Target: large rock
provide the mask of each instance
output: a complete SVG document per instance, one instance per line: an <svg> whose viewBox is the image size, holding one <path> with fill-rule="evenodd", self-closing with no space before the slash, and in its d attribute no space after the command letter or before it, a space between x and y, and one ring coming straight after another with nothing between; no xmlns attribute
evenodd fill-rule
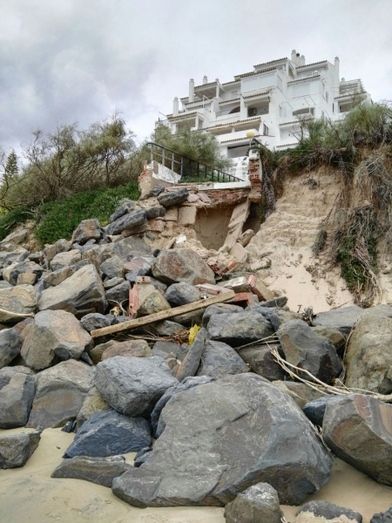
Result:
<svg viewBox="0 0 392 523"><path fill-rule="evenodd" d="M53 362L72 358L79 359L86 347L92 343L90 335L81 327L80 323L73 314L62 310L45 310L37 313L32 324L28 329L28 333L23 343L21 353L26 365L36 370L41 370L50 366Z"/></svg>
<svg viewBox="0 0 392 523"><path fill-rule="evenodd" d="M102 274L105 278L109 279L117 277L123 277L124 273L124 261L120 256L114 255L104 261L100 266L100 270Z"/></svg>
<svg viewBox="0 0 392 523"><path fill-rule="evenodd" d="M102 234L99 222L97 219L94 218L81 221L77 228L74 231L72 237L72 242L75 242L83 246L87 241L92 240L99 240Z"/></svg>
<svg viewBox="0 0 392 523"><path fill-rule="evenodd" d="M360 317L363 312L362 308L356 305L350 305L352 306L343 307L320 313L316 315L312 322L316 326L322 326L337 329L346 335L348 335Z"/></svg>
<svg viewBox="0 0 392 523"><path fill-rule="evenodd" d="M342 372L342 365L335 348L327 339L320 336L315 332L302 320L290 320L282 325L278 332L278 335L285 358L290 363L302 369L306 370L325 383L331 383Z"/></svg>
<svg viewBox="0 0 392 523"><path fill-rule="evenodd" d="M146 212L140 209L132 211L118 218L107 226L106 231L107 235L114 235L119 234L124 231L131 233L137 231L146 221Z"/></svg>
<svg viewBox="0 0 392 523"><path fill-rule="evenodd" d="M91 360L96 364L102 360L117 356L127 356L142 357L151 355L151 351L148 344L145 340L134 340L130 339L122 342L115 340L111 340L95 346L90 352Z"/></svg>
<svg viewBox="0 0 392 523"><path fill-rule="evenodd" d="M116 356L108 359L98 364L95 380L95 385L103 397L112 408L123 414L130 416L137 416L149 413L157 401L167 389L177 383L165 361L157 356L147 358L127 357Z"/></svg>
<svg viewBox="0 0 392 523"><path fill-rule="evenodd" d="M308 418L313 424L321 427L323 423L324 415L328 404L334 405L339 403L341 399L341 395L326 395L316 399L312 400L305 404L303 408L303 411Z"/></svg>
<svg viewBox="0 0 392 523"><path fill-rule="evenodd" d="M21 348L22 344L22 338L17 328L13 327L14 328L4 329L0 332L0 369L6 366L12 362L20 353Z"/></svg>
<svg viewBox="0 0 392 523"><path fill-rule="evenodd" d="M254 523L258 522L273 523L281 523L282 513L280 509L278 494L274 488L267 483L258 483L238 494L234 500L226 505L224 515L226 523Z"/></svg>
<svg viewBox="0 0 392 523"><path fill-rule="evenodd" d="M163 192L158 195L158 200L159 204L166 208L180 205L186 201L190 192L185 188L180 189L171 191Z"/></svg>
<svg viewBox="0 0 392 523"><path fill-rule="evenodd" d="M209 336L212 340L224 342L232 346L239 346L265 338L274 333L270 322L260 313L254 310L241 312L214 314L210 319L207 328Z"/></svg>
<svg viewBox="0 0 392 523"><path fill-rule="evenodd" d="M103 285L95 267L90 264L81 268L71 276L55 287L44 290L39 301L39 306L40 310L49 309L62 309L72 313L79 317L92 312L105 312L107 304Z"/></svg>
<svg viewBox="0 0 392 523"><path fill-rule="evenodd" d="M93 330L109 326L111 323L109 319L104 315L100 313L89 313L81 318L80 322L82 326L86 331L90 332Z"/></svg>
<svg viewBox="0 0 392 523"><path fill-rule="evenodd" d="M12 264L6 267L3 271L3 278L11 284L14 285L24 283L35 284L38 279L40 278L44 271L42 267L36 263L28 260ZM28 282L21 281L28 279Z"/></svg>
<svg viewBox="0 0 392 523"><path fill-rule="evenodd" d="M109 410L110 408L106 401L102 397L98 390L93 385L90 389L84 399L81 407L79 411L77 416L76 421L77 428L80 428L86 420L90 418L93 414Z"/></svg>
<svg viewBox="0 0 392 523"><path fill-rule="evenodd" d="M153 276L166 283L185 282L194 285L202 283L215 283L214 273L201 257L195 251L188 249L179 249L175 250L170 250L162 251L157 258L155 263L152 268Z"/></svg>
<svg viewBox="0 0 392 523"><path fill-rule="evenodd" d="M178 369L177 370L176 375L177 379L181 381L186 378L195 375L199 367L202 355L205 350L208 341L207 338L207 333L205 328L202 328L197 334L195 339L192 344L189 348Z"/></svg>
<svg viewBox="0 0 392 523"><path fill-rule="evenodd" d="M362 515L350 509L338 506L327 501L311 501L304 504L296 516L295 523L308 523L312 521L316 523L321 521L326 522L330 521L334 523L340 521L346 523L362 523Z"/></svg>
<svg viewBox="0 0 392 523"><path fill-rule="evenodd" d="M175 395L166 405L161 414L165 427L144 464L140 467L131 470L113 481L113 492L122 499L136 506L215 505L225 505L248 486L262 481L270 484L276 489L282 504L299 504L328 481L331 467L331 458L318 439L310 423L291 399L258 375L245 373L219 379L210 383L197 386Z"/></svg>
<svg viewBox="0 0 392 523"><path fill-rule="evenodd" d="M185 282L181 282L179 283L174 283L168 287L165 293L165 297L172 307L179 306L197 301L201 299L201 295L200 290L196 287Z"/></svg>
<svg viewBox="0 0 392 523"><path fill-rule="evenodd" d="M120 456L115 456L103 458L99 457L76 456L70 459L65 459L54 471L51 476L53 478L71 478L84 480L108 487L111 487L113 479L131 468L133 466L126 463L124 457Z"/></svg>
<svg viewBox="0 0 392 523"><path fill-rule="evenodd" d="M106 291L106 298L110 305L117 304L121 304L129 301L129 297L130 283L124 280L119 284L111 288Z"/></svg>
<svg viewBox="0 0 392 523"><path fill-rule="evenodd" d="M6 243L2 242L0 252L0 268L3 268L13 263L21 262L27 258L29 254L27 250L22 247L16 247L14 243Z"/></svg>
<svg viewBox="0 0 392 523"><path fill-rule="evenodd" d="M32 285L18 285L18 286L0 289L0 323L16 323L22 320L27 316L31 315L36 311L37 305L37 298L35 290Z"/></svg>
<svg viewBox="0 0 392 523"><path fill-rule="evenodd" d="M392 319L387 317L370 315L364 315L357 324L350 338L345 356L346 372L346 379L345 384L350 388L355 388L369 390L384 394L388 394L392 392Z"/></svg>
<svg viewBox="0 0 392 523"><path fill-rule="evenodd" d="M58 365L42 371L37 375L37 388L36 392L27 426L42 429L50 427L58 427L64 425L67 421L76 417L89 390L93 386L94 369L86 364L71 359L60 363Z"/></svg>
<svg viewBox="0 0 392 523"><path fill-rule="evenodd" d="M136 208L136 202L133 201L125 198L120 201L113 214L109 217L109 222L113 222Z"/></svg>
<svg viewBox="0 0 392 523"><path fill-rule="evenodd" d="M228 374L236 374L249 371L249 368L244 361L232 347L224 343L215 341L208 341L202 354L199 368L197 372L198 376L206 375L214 378L218 378Z"/></svg>
<svg viewBox="0 0 392 523"><path fill-rule="evenodd" d="M50 263L50 268L51 266L52 271L57 271L63 269L72 265L80 261L81 259L81 253L78 249L74 249L67 252L63 252L56 254Z"/></svg>
<svg viewBox="0 0 392 523"><path fill-rule="evenodd" d="M287 380L283 381L279 380L274 380L273 385L277 387L281 390L289 394L298 406L303 409L306 404L312 401L321 398L325 394L308 386L307 384L299 382Z"/></svg>
<svg viewBox="0 0 392 523"><path fill-rule="evenodd" d="M104 457L121 454L133 451L137 451L151 444L151 439L150 428L147 420L141 417L136 417L130 418L122 415L113 410L108 410L93 414L82 426L78 431L73 442L66 451L64 457L69 458L77 456Z"/></svg>
<svg viewBox="0 0 392 523"><path fill-rule="evenodd" d="M372 397L364 395L343 396L338 403L328 404L324 415L323 426L323 436L326 443L336 455L370 476L377 481L392 486L392 405L384 403Z"/></svg>
<svg viewBox="0 0 392 523"><path fill-rule="evenodd" d="M392 505L386 512L382 513L378 513L374 514L370 522L371 523L392 523Z"/></svg>
<svg viewBox="0 0 392 523"><path fill-rule="evenodd" d="M165 298L162 292L153 285L148 283L141 283L134 286L132 290L132 296L130 296L130 303L137 303L134 311L138 317L147 315L170 309L170 305Z"/></svg>
<svg viewBox="0 0 392 523"><path fill-rule="evenodd" d="M25 431L9 435L6 433L0 434L0 469L4 469L15 468L23 466L31 456L38 446L40 438L40 433L37 431Z"/></svg>
<svg viewBox="0 0 392 523"><path fill-rule="evenodd" d="M244 348L239 351L241 358L248 364L251 371L262 376L271 381L284 379L285 373L275 359L272 352L275 349L281 353L280 345L272 343L267 345L257 345L257 344Z"/></svg>
<svg viewBox="0 0 392 523"><path fill-rule="evenodd" d="M35 378L29 368L19 366L13 367L6 367L0 370L0 429L7 429L24 426L27 423L31 408L35 392Z"/></svg>

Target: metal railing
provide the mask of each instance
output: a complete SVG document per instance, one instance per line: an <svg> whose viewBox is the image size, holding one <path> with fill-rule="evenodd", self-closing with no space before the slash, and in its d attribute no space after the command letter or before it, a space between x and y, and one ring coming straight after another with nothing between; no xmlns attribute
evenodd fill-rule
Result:
<svg viewBox="0 0 392 523"><path fill-rule="evenodd" d="M203 182L238 182L243 180L231 174L216 168L202 163L189 157L181 155L170 149L154 142L149 142L145 145L150 149L150 162L155 161L169 169L181 177L180 183Z"/></svg>

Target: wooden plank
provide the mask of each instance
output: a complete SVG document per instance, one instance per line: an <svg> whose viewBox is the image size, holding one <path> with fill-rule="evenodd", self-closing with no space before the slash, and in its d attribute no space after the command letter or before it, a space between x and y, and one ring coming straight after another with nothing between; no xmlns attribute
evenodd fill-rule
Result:
<svg viewBox="0 0 392 523"><path fill-rule="evenodd" d="M123 331L133 329L170 318L198 310L205 308L211 305L228 301L235 296L235 291L230 290L215 296L202 300L172 308L142 317L123 322L118 324L98 329L92 330L90 334L93 338L96 338Z"/></svg>

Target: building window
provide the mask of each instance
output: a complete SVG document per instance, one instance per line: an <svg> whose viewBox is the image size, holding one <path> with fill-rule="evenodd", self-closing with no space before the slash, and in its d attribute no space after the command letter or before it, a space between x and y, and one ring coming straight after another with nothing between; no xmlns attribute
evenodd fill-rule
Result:
<svg viewBox="0 0 392 523"><path fill-rule="evenodd" d="M247 111L248 117L254 117L260 115L264 115L269 113L269 102L266 102L262 103L257 104L259 105L254 106L250 106Z"/></svg>

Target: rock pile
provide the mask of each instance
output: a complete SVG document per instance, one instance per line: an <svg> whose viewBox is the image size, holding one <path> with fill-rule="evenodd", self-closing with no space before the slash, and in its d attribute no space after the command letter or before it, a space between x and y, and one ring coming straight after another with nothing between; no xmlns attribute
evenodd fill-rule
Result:
<svg viewBox="0 0 392 523"><path fill-rule="evenodd" d="M329 480L332 462L335 454L383 484L392 485L392 376L390 349L392 337L392 306L375 307L366 311L354 306L323 313L310 321L287 309L284 297L274 297L248 273L224 276L195 251L175 245L158 251L149 245L145 233L149 223L186 201L187 191L163 193L149 205L123 200L104 229L96 219L84 220L75 230L71 241L61 240L34 254L7 239L0 244L0 429L25 428L20 432L0 435L0 468L22 467L39 445L40 431L50 427L63 427L76 435L52 477L74 477L111 487L116 495L134 506L223 505L227 522L281 521L280 504L301 504ZM99 337L99 329L121 324L127 320L170 311L175 315L169 320L152 323L129 335ZM313 502L305 504L295 519L299 523L311 514L328 519L345 516L348 521L361 521L361 516L348 509ZM346 367L346 386L372 390L373 394L328 394L338 377L342 379ZM207 297L224 295L226 289L235 289L230 303L220 303L195 310L192 305ZM296 375L326 384L320 392L296 379ZM289 375L275 359L275 351L294 369ZM135 467L124 461L122 454L137 451ZM179 315L172 308L188 306L187 313ZM383 515L374 515L374 521L383 521ZM322 442L315 427L322 427Z"/></svg>

